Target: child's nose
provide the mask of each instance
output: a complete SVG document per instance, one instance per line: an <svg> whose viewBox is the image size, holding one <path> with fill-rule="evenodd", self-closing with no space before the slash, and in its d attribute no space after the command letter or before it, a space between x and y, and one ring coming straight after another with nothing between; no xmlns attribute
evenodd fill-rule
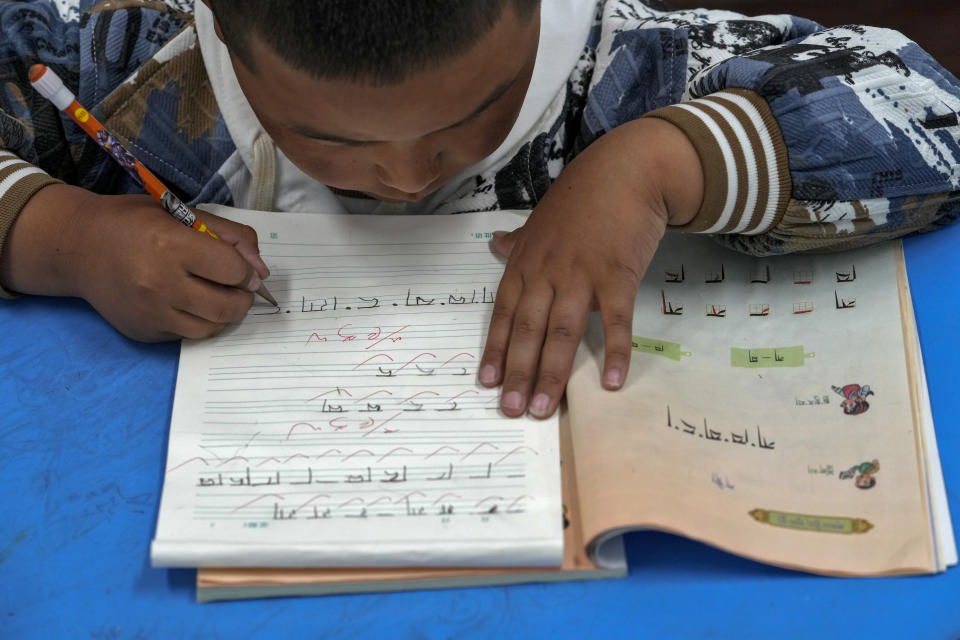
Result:
<svg viewBox="0 0 960 640"><path fill-rule="evenodd" d="M432 149L427 149L415 144L395 145L376 161L376 169L377 175L382 184L410 195L417 195L429 188L439 176L441 171L441 166L439 153Z"/></svg>

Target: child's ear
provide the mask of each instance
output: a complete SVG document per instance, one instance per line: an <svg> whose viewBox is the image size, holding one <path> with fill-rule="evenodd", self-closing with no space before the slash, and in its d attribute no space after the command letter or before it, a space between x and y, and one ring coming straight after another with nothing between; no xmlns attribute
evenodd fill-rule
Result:
<svg viewBox="0 0 960 640"><path fill-rule="evenodd" d="M215 32L218 38L224 43L224 40L220 25L215 13L214 14L213 9L210 4L210 0L201 0L204 5L210 10L213 15L214 19L214 24Z"/></svg>

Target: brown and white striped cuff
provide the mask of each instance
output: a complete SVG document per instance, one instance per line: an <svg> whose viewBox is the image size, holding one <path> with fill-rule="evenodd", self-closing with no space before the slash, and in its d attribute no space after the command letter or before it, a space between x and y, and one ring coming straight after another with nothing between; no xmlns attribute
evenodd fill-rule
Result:
<svg viewBox="0 0 960 640"><path fill-rule="evenodd" d="M14 154L0 148L0 255L4 250L8 235L22 209L33 195L43 187L60 181L53 178L42 170L24 161ZM0 285L0 297L12 297L12 293L5 290Z"/></svg>
<svg viewBox="0 0 960 640"><path fill-rule="evenodd" d="M674 228L684 231L718 234L759 234L767 231L780 222L790 196L791 184L786 147L778 125L766 101L753 91L738 89L728 89L700 98L655 110L645 115L667 120L685 132L700 157L704 174L704 197L699 211L691 222Z"/></svg>

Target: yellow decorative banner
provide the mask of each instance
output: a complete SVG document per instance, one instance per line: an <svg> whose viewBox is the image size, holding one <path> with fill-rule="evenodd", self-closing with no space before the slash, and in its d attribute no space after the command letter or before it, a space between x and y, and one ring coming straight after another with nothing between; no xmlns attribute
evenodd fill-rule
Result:
<svg viewBox="0 0 960 640"><path fill-rule="evenodd" d="M780 527L809 531L850 534L851 533L865 533L875 526L863 518L854 518L800 514L761 509L758 508L748 512L756 521Z"/></svg>

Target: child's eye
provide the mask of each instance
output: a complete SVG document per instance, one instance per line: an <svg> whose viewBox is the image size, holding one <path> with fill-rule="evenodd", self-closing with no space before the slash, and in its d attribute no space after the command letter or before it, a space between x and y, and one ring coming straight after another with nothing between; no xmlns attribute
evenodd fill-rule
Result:
<svg viewBox="0 0 960 640"><path fill-rule="evenodd" d="M376 143L361 141L349 141L329 140L317 138L313 138L313 140L323 146L332 147L361 147L368 146Z"/></svg>
<svg viewBox="0 0 960 640"><path fill-rule="evenodd" d="M478 112L472 114L465 119L458 123L453 127L454 129L464 127L469 125L475 122L481 118L488 110L485 110Z"/></svg>

